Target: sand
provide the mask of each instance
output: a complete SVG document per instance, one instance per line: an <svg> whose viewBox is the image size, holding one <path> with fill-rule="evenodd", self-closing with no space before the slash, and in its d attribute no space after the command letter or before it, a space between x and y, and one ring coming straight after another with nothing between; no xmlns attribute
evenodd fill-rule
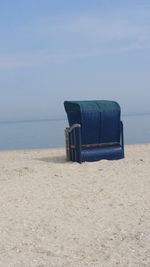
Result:
<svg viewBox="0 0 150 267"><path fill-rule="evenodd" d="M150 145L129 145L125 147L126 158L122 160L112 161L104 160L97 162L79 164L65 161L65 149L30 150L24 151L0 152L0 267L28 267L32 266L41 267L45 266L52 267L114 267L118 266L125 267L150 267Z"/></svg>

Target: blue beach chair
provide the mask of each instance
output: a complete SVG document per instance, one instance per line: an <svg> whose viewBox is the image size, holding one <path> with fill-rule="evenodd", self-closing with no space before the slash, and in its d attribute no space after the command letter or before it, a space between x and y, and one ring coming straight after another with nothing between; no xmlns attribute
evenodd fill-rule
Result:
<svg viewBox="0 0 150 267"><path fill-rule="evenodd" d="M98 100L94 101L64 101L65 112L66 111L70 127L65 129L66 143L66 149L67 159L73 161L80 163L86 161L95 161L103 159L107 159L111 160L124 158L124 149L123 128L123 124L120 119L120 113L121 113L119 104L113 101L103 100Z"/></svg>

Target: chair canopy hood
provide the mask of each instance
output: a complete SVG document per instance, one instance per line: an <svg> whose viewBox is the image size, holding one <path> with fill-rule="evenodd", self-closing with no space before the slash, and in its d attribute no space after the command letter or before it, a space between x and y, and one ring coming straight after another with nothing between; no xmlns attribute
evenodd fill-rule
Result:
<svg viewBox="0 0 150 267"><path fill-rule="evenodd" d="M70 127L77 123L81 125L81 135L82 143L85 144L115 142L120 142L120 107L118 103L114 101L104 100L91 100L89 101L64 101L64 105L67 115Z"/></svg>

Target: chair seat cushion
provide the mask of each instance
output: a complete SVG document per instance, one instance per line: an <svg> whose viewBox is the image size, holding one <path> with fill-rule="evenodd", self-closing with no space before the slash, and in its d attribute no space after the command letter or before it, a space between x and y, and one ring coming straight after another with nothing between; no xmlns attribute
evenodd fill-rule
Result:
<svg viewBox="0 0 150 267"><path fill-rule="evenodd" d="M81 153L81 160L82 162L87 161L97 161L103 159L107 159L111 160L120 159L124 157L124 153L123 149L121 145L114 145L112 146L99 147L89 148L82 148Z"/></svg>

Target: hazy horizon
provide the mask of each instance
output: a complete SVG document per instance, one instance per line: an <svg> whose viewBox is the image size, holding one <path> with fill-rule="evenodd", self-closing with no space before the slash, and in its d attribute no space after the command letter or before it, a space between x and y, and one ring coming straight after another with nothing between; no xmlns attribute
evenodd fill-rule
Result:
<svg viewBox="0 0 150 267"><path fill-rule="evenodd" d="M150 29L150 2L143 0L126 0L128 1L110 0L82 0L72 1L66 0L62 1L58 0L54 1L28 0L24 1L14 0L15 1L7 0L0 3L0 28L1 32L0 55L0 121L15 120L23 120L42 119L66 117L63 105L64 100L76 100L105 99L117 101L121 107L122 114L143 113L149 113L150 109L149 105L150 93L149 87L150 81L149 68L150 70L150 37L149 33Z"/></svg>
<svg viewBox="0 0 150 267"><path fill-rule="evenodd" d="M66 120L68 124L67 114L63 114L62 116L51 117L49 116L45 117L41 117L37 118L33 117L33 119L30 115L30 118L23 118L23 117L20 119L15 118L9 119L1 119L0 122L1 124L10 123L20 123L37 122L44 121L42 122L51 121L62 121ZM134 117L145 116L149 116L150 114L150 112L143 112L139 113L137 112L133 112L131 113L121 113L121 117L122 119L126 117Z"/></svg>

